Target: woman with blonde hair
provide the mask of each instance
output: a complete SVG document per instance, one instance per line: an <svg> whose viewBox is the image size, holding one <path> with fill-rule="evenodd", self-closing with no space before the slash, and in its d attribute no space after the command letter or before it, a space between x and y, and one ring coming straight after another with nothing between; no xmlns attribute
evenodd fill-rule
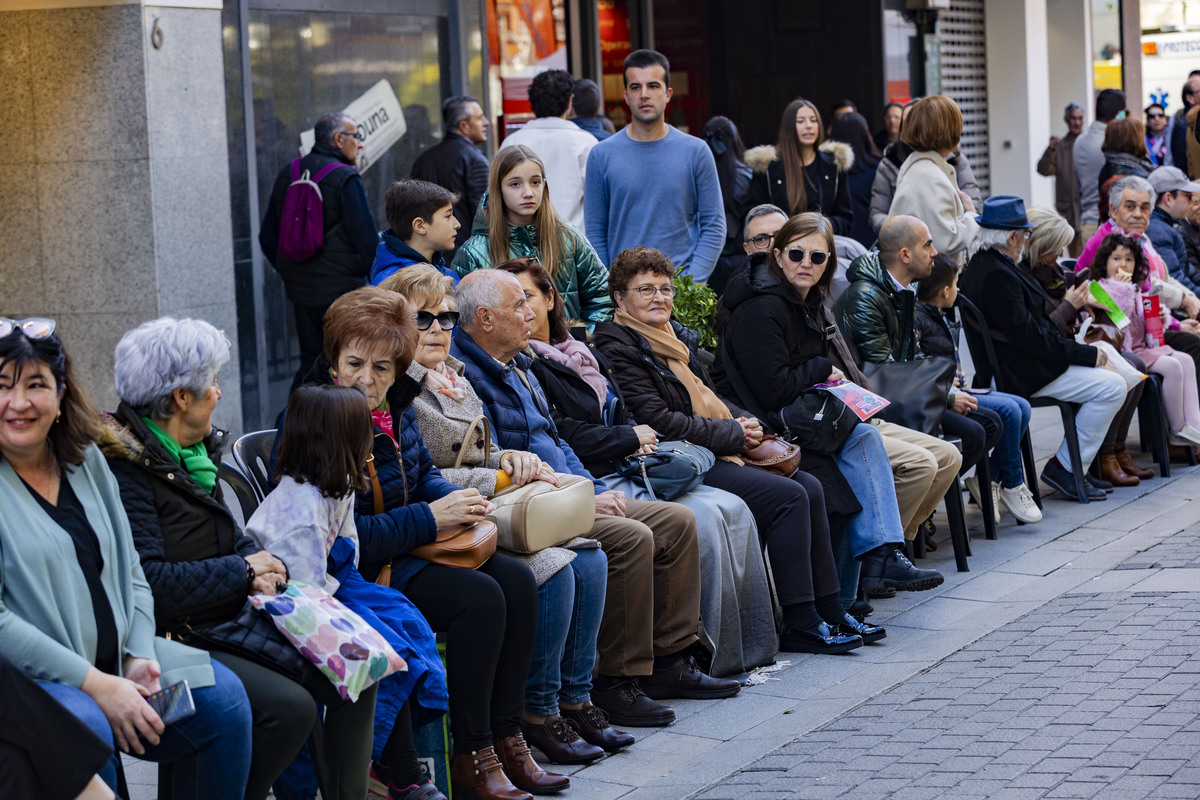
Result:
<svg viewBox="0 0 1200 800"><path fill-rule="evenodd" d="M979 230L973 202L967 194L958 188L955 170L946 160L959 144L964 127L961 111L953 100L943 95L934 95L917 102L908 112L901 130L901 139L912 151L899 170L889 215L911 215L923 221L929 228L936 249L953 257L962 266Z"/></svg>
<svg viewBox="0 0 1200 800"><path fill-rule="evenodd" d="M543 264L554 280L569 317L585 321L590 329L598 322L612 318L612 306L607 290L607 272L595 251L580 232L559 217L551 202L544 163L530 147L518 145L503 148L492 161L487 192L472 227L472 236L462 245L452 264L461 277L477 269L492 268L512 258L533 257Z"/></svg>

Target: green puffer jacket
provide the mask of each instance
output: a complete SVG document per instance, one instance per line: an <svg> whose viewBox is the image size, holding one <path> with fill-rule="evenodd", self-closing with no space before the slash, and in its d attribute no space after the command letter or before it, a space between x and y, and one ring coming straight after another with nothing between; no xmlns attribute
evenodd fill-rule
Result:
<svg viewBox="0 0 1200 800"><path fill-rule="evenodd" d="M850 284L837 303L838 323L844 335L853 342L861 361L879 363L891 361L908 361L920 357L917 344L915 324L915 293L896 289L895 283L880 261L878 251L872 251L853 260L846 273Z"/></svg>
<svg viewBox="0 0 1200 800"><path fill-rule="evenodd" d="M613 307L608 291L608 274L593 248L580 233L567 224L563 244L563 260L555 280L556 287L563 300L566 319L584 321L590 333L597 322L610 321L613 314ZM493 268L488 243L488 226L486 209L489 198L485 195L472 226L472 235L459 250L452 265L461 277L478 269ZM509 258L541 257L537 245L537 230L533 224L510 228Z"/></svg>

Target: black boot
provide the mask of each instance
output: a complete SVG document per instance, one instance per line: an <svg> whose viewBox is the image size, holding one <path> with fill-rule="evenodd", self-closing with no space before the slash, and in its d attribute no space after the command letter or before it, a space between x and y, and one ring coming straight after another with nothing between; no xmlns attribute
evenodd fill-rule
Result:
<svg viewBox="0 0 1200 800"><path fill-rule="evenodd" d="M870 551L861 557L862 562L860 583L867 597L880 590L890 588L901 591L921 591L934 588L944 582L944 577L937 570L925 570L916 568L904 554L901 544L887 544Z"/></svg>

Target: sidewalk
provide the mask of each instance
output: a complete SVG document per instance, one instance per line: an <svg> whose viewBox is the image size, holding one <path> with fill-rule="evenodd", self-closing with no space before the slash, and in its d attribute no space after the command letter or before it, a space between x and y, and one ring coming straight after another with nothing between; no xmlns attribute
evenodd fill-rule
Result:
<svg viewBox="0 0 1200 800"><path fill-rule="evenodd" d="M1174 465L1172 479L1155 478L1085 506L1048 496L1042 523L1021 527L1005 516L997 541L985 541L979 511L968 505L973 554L968 573L956 573L943 515L939 515L939 548L920 563L941 569L947 580L939 589L876 601L871 622L887 626L887 640L842 656L779 655L781 669L760 685L745 687L738 697L720 701L673 701L678 721L667 729L634 729L639 741L627 751L582 768L561 768L572 775L572 787L562 797L640 800L836 797L989 797L1094 796L1106 789L1113 797L1200 797L1200 532L1200 470ZM1035 409L1032 428L1039 464L1049 457L1062 432L1054 409ZM132 762L128 772L133 797L154 798L154 766Z"/></svg>

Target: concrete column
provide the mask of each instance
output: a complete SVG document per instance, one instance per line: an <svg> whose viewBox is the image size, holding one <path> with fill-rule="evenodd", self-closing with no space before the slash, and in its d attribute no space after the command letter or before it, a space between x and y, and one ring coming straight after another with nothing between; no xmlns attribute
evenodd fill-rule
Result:
<svg viewBox="0 0 1200 800"><path fill-rule="evenodd" d="M174 7L89 1L83 8L69 2L3 0L0 4L0 104L14 124L7 146L0 151L0 226L5 242L0 263L0 315L13 316L44 315L54 317L83 382L101 408L114 408L113 347L125 330L161 315L201 317L225 331L236 349L222 374L223 402L218 406L217 424L240 431L241 425L220 8L218 0L182 0Z"/></svg>
<svg viewBox="0 0 1200 800"><path fill-rule="evenodd" d="M1065 128L1061 123L1064 109L1070 103L1076 103L1084 107L1087 124L1094 118L1094 88L1092 62L1092 30L1090 4L1087 0L1046 0L1050 98L1050 110L1053 132L1061 134Z"/></svg>
<svg viewBox="0 0 1200 800"><path fill-rule="evenodd" d="M1009 194L1024 198L1028 206L1043 204L1053 205L1053 186L1036 174L1036 163L1051 133L1049 110L1049 66L1046 23L1046 0L990 0L985 5L986 50L987 55L989 147L992 195Z"/></svg>

